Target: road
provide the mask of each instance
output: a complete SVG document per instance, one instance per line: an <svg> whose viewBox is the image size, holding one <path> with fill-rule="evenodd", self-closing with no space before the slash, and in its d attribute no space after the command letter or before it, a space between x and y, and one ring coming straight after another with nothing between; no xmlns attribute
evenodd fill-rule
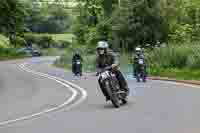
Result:
<svg viewBox="0 0 200 133"><path fill-rule="evenodd" d="M96 77L88 75L81 78L75 78L68 72L64 70L52 67L50 64L54 59L49 57L47 58L38 58L15 61L0 62L0 133L100 133L104 132L115 133L129 132L134 133L200 133L200 87L169 82L159 81L149 81L145 84L141 83L137 83L132 79L128 80L131 91L128 104L118 109L113 108L112 103L106 103L98 87ZM70 81L66 83L64 80Z"/></svg>

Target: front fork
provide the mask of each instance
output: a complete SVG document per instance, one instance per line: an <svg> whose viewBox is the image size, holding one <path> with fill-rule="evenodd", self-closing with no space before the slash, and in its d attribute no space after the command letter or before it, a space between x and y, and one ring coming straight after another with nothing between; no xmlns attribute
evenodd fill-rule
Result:
<svg viewBox="0 0 200 133"><path fill-rule="evenodd" d="M120 82L116 79L114 79L111 81L112 87L112 89L115 88L115 90L112 90L114 94L115 92L120 100L121 98L121 100L126 98L127 94L126 96L126 92L122 91L121 90L119 83ZM117 77L112 77L115 78Z"/></svg>

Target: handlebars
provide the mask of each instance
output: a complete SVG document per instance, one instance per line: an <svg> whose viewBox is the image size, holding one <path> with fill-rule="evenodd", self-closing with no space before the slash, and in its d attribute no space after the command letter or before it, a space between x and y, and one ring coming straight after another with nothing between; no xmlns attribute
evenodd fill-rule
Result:
<svg viewBox="0 0 200 133"><path fill-rule="evenodd" d="M106 71L109 70L109 71L112 70L112 66L108 66L102 69L97 70L96 76L97 76L101 73Z"/></svg>

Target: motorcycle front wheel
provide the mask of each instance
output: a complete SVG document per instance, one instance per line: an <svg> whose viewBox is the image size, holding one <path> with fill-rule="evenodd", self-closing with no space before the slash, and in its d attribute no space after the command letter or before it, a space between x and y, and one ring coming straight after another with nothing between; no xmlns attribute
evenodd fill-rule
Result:
<svg viewBox="0 0 200 133"><path fill-rule="evenodd" d="M115 108L119 108L120 106L120 102L118 101L120 101L118 97L118 94L115 92L113 92L111 86L112 86L110 81L108 79L106 82L105 80L106 90L107 92L111 100L111 101Z"/></svg>

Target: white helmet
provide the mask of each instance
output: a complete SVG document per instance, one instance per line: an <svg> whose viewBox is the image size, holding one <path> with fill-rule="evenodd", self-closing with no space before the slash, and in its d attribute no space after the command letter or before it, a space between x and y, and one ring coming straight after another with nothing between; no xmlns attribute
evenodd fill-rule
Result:
<svg viewBox="0 0 200 133"><path fill-rule="evenodd" d="M141 51L141 48L140 47L136 47L135 51Z"/></svg>
<svg viewBox="0 0 200 133"><path fill-rule="evenodd" d="M99 41L97 45L97 50L99 48L103 49L107 49L109 47L107 42L103 41Z"/></svg>

